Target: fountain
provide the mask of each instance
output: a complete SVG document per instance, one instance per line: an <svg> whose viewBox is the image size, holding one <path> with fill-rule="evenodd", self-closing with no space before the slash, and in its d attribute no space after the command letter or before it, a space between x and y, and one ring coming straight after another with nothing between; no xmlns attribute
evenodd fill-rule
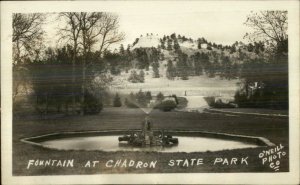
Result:
<svg viewBox="0 0 300 185"><path fill-rule="evenodd" d="M80 131L60 132L20 139L22 142L46 148L62 150L89 150L112 151L144 151L167 152L201 152L227 150L247 148L252 148L270 146L275 146L268 139L261 137L247 136L214 132L210 132L193 130L153 130L153 123L150 118L150 112L154 109L149 106L145 107L139 106L141 110L145 112L146 116L139 130L112 130L90 131Z"/></svg>
<svg viewBox="0 0 300 185"><path fill-rule="evenodd" d="M149 117L148 113L145 119L145 120L142 124L142 129L137 131L133 130L129 131L129 134L127 134L118 138L119 142L123 142L124 141L128 143L129 145L134 146L146 147L155 146L173 146L178 144L178 138L174 138L170 135L166 135L163 130L158 131L158 134L154 134L156 133L152 130L152 123L149 118Z"/></svg>

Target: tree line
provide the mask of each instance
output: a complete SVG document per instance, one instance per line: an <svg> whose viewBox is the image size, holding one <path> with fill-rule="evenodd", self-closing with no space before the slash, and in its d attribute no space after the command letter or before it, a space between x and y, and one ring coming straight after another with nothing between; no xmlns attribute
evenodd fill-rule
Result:
<svg viewBox="0 0 300 185"><path fill-rule="evenodd" d="M110 57L106 52L111 44L121 41L124 37L124 34L119 32L119 19L117 15L111 13L97 12L63 12L56 15L62 23L60 28L57 33L64 45L61 49L44 49L43 36L45 32L42 26L45 22L47 14L33 13L35 14L25 14L17 13L13 14L13 53L14 97L16 97L21 89L27 86L32 86L33 92L36 97L36 107L42 111L47 113L49 106L57 107L57 112L61 111L61 105L65 105L65 110L68 114L70 105L72 113L80 112L81 115L91 112L101 110L101 102L100 95L93 91L94 87L99 87L98 83L103 89L109 81L108 78L102 78L95 82L95 78L107 70L103 66L105 62L104 58L108 59Z"/></svg>

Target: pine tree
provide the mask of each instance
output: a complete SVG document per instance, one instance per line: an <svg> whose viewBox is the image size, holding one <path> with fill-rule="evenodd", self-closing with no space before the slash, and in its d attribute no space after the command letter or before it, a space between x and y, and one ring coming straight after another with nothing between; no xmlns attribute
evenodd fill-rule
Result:
<svg viewBox="0 0 300 185"><path fill-rule="evenodd" d="M113 106L116 107L121 107L122 105L121 99L118 93L116 93L113 101Z"/></svg>
<svg viewBox="0 0 300 185"><path fill-rule="evenodd" d="M136 94L136 99L139 106L141 107L145 107L147 105L147 101L145 93L141 90Z"/></svg>
<svg viewBox="0 0 300 185"><path fill-rule="evenodd" d="M169 39L167 41L167 50L171 51L172 49L172 41L173 40Z"/></svg>
<svg viewBox="0 0 300 185"><path fill-rule="evenodd" d="M230 54L231 54L235 52L236 52L236 48L235 45L232 45L230 49Z"/></svg>
<svg viewBox="0 0 300 185"><path fill-rule="evenodd" d="M171 39L175 40L176 38L176 34L174 33L170 35Z"/></svg>
<svg viewBox="0 0 300 185"><path fill-rule="evenodd" d="M123 56L125 53L125 52L123 44L121 44L120 47L120 52Z"/></svg>
<svg viewBox="0 0 300 185"><path fill-rule="evenodd" d="M174 42L174 46L173 46L175 51L178 52L176 51L180 50L180 46L177 39L175 39Z"/></svg>
<svg viewBox="0 0 300 185"><path fill-rule="evenodd" d="M153 78L159 78L160 77L159 70L159 65L158 61L156 61L152 63L153 74Z"/></svg>
<svg viewBox="0 0 300 185"><path fill-rule="evenodd" d="M144 83L145 79L145 74L143 70L141 70L139 74L139 78L138 76L139 80L139 82Z"/></svg>
<svg viewBox="0 0 300 185"><path fill-rule="evenodd" d="M231 73L231 62L228 56L224 56L226 57L223 57L222 63L223 75L226 79L230 79Z"/></svg>
<svg viewBox="0 0 300 185"><path fill-rule="evenodd" d="M199 52L197 52L193 57L194 61L194 65L195 75L196 75L198 76L203 74L203 67L201 63L201 56Z"/></svg>
<svg viewBox="0 0 300 185"><path fill-rule="evenodd" d="M170 60L168 60L167 68L166 73L166 77L171 80L173 80L176 75L176 70L174 66L172 61Z"/></svg>
<svg viewBox="0 0 300 185"><path fill-rule="evenodd" d="M163 93L159 92L156 97L156 100L159 101L163 101L164 100L164 96Z"/></svg>
<svg viewBox="0 0 300 185"><path fill-rule="evenodd" d="M130 75L128 79L128 81L132 82L133 83L139 83L140 81L140 77L135 70L132 70Z"/></svg>
<svg viewBox="0 0 300 185"><path fill-rule="evenodd" d="M178 56L177 68L178 76L181 77L182 80L188 80L188 69L189 71L188 67L187 58L188 57L187 55L183 53L179 53Z"/></svg>
<svg viewBox="0 0 300 185"><path fill-rule="evenodd" d="M167 38L164 34L163 39L164 43L165 42Z"/></svg>
<svg viewBox="0 0 300 185"><path fill-rule="evenodd" d="M161 43L161 47L162 49L166 49L165 45L165 41L162 41Z"/></svg>
<svg viewBox="0 0 300 185"><path fill-rule="evenodd" d="M147 103L151 102L149 101L152 100L152 96L150 91L147 91L145 94L147 102Z"/></svg>
<svg viewBox="0 0 300 185"><path fill-rule="evenodd" d="M251 42L249 45L248 43L247 49L249 52L253 52L254 48L253 44Z"/></svg>
<svg viewBox="0 0 300 185"><path fill-rule="evenodd" d="M198 39L198 49L202 49L201 44L201 43Z"/></svg>

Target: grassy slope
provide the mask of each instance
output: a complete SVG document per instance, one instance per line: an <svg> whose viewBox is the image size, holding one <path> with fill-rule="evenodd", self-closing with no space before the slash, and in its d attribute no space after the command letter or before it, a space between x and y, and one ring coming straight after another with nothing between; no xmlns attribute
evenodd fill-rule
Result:
<svg viewBox="0 0 300 185"><path fill-rule="evenodd" d="M77 151L60 151L45 149L20 142L21 138L56 132L65 131L97 130L114 129L124 129L139 128L142 121L145 115L141 110L137 109L111 108L105 108L101 114L97 115L81 117L71 117L43 120L30 120L22 119L14 120L13 131L13 175L35 175L58 174L83 174L106 173L148 173L165 172L169 173L178 172L244 172L259 171L272 172L272 170L266 166L262 166L260 161L257 156L263 150L262 148L252 149L244 149L228 151L197 153L171 153L137 152L125 152ZM165 113L157 111L151 113L155 128L190 130L200 130L240 134L266 137L276 144L281 144L288 146L288 119L266 118L239 116L227 116L223 114L203 114L180 112L169 112ZM105 162L110 159L130 159L147 161L158 160L157 168L153 169L117 168L105 168ZM26 170L27 162L31 159L74 159L76 164L75 168L37 167ZM214 158L219 156L228 158L235 157L248 157L249 166L236 165L226 166L212 165ZM185 159L204 158L204 165L191 167L169 167L167 164L170 159ZM88 160L100 160L100 166L96 168L83 168L82 165ZM288 171L287 157L281 163L280 171ZM284 149L288 152L288 148Z"/></svg>

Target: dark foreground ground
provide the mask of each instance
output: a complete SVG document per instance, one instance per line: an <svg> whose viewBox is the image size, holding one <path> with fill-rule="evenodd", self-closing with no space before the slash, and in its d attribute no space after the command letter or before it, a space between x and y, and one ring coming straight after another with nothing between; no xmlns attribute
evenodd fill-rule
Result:
<svg viewBox="0 0 300 185"><path fill-rule="evenodd" d="M139 129L145 115L140 109L110 108L106 108L98 115L84 116L62 117L43 119L38 119L35 117L19 117L13 121L13 175L50 175L83 174L118 173L191 173L204 172L208 173L221 172L275 172L274 166L271 162L279 161L277 172L284 172L289 171L288 160L288 118L269 117L238 115L208 113L176 112L166 112L154 111L150 114L153 121L154 129L191 130L218 132L244 135L265 137L275 144L285 146L281 151L286 152L286 156L278 158L278 153L274 154L277 158L263 164L259 154L275 147L264 147L248 149L227 150L216 152L174 153L138 152L113 152L91 151L61 151L42 148L21 142L20 139L28 137L56 132L71 131L82 131L124 129ZM27 169L29 160L74 160L74 167L69 167L34 165ZM143 167L140 168L135 165L129 167L128 163L131 159L136 164L139 160L144 164L152 161L156 162L155 168ZM119 160L122 160L122 164L126 159L127 166L111 167L106 166L107 161L114 163ZM100 161L95 163L95 167L86 165L88 161ZM189 164L182 165L186 158ZM172 167L171 160L184 160L174 162ZM236 163L232 162L232 158L237 158ZM203 160L197 165L198 159ZM213 164L217 160L223 161ZM192 165L192 160L197 161Z"/></svg>

